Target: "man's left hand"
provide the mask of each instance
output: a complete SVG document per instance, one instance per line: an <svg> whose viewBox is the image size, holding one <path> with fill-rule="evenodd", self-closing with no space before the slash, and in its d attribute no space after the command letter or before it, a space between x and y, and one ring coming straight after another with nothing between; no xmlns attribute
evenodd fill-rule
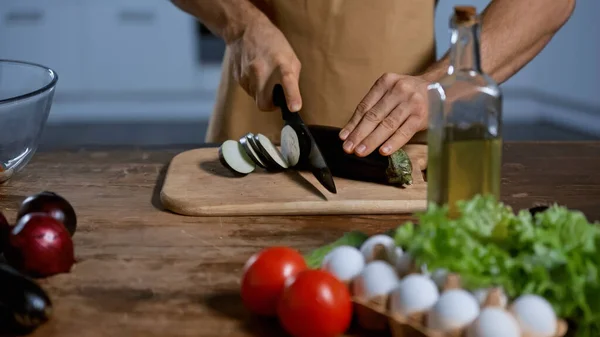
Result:
<svg viewBox="0 0 600 337"><path fill-rule="evenodd" d="M352 117L340 133L340 138L345 141L343 147L347 153L355 153L359 156L367 156L380 146L379 150L382 155L389 155L403 146L418 132L427 128L428 122L427 95L427 87L430 83L422 78L391 73L386 73L378 79L364 98L358 105Z"/></svg>

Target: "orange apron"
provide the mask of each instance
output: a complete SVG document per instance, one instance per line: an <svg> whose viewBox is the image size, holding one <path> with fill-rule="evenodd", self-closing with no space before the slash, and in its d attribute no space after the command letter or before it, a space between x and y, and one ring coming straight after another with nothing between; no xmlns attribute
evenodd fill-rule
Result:
<svg viewBox="0 0 600 337"><path fill-rule="evenodd" d="M303 104L300 114L306 123L343 127L352 115L357 105L380 76L387 72L413 75L423 72L436 58L434 31L435 0L264 0L259 4L255 2L286 36L302 65L299 83ZM249 132L263 134L278 144L283 123L279 110L264 112L258 109L253 99L233 80L229 63L230 52L227 48L224 58L222 75L214 111L211 118L206 139L207 142L220 142L230 139L238 139Z"/></svg>

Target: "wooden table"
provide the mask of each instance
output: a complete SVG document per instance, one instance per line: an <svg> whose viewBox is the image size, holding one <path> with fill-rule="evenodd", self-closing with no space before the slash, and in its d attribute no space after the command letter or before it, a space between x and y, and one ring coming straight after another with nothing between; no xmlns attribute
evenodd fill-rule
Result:
<svg viewBox="0 0 600 337"><path fill-rule="evenodd" d="M53 320L38 330L33 336L64 337L106 336L114 337L189 336L200 337L278 335L277 325L249 319L238 298L237 290L241 266L249 256L263 247L276 244L294 246L303 252L337 238L345 231L359 229L372 233L395 227L408 217L404 216L350 217L331 216L279 217L244 217L190 218L162 211L157 196L167 163L172 157L184 149L147 151L135 150L38 153L24 171L0 189L0 209L13 221L19 204L26 196L44 190L52 190L67 197L73 204L79 216L79 229L74 238L78 263L70 274L57 275L41 282L54 299L55 313ZM503 200L516 208L530 207L536 203L555 202L584 211L591 220L600 220L600 142L589 143L510 143L505 145L502 188Z"/></svg>

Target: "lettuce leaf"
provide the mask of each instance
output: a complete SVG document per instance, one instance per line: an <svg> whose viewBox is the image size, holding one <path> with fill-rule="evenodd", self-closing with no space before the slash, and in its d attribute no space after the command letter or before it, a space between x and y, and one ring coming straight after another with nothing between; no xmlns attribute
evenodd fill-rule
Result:
<svg viewBox="0 0 600 337"><path fill-rule="evenodd" d="M410 222L398 227L394 235L396 244L412 254L419 265L426 265L429 270L444 268L460 274L467 290L497 285L502 286L510 297L514 298L522 294L531 293L541 295L551 303L559 316L569 320L577 325L577 336L585 337L600 335L600 286L599 282L600 242L600 228L598 223L590 223L581 212L554 205L534 216L526 209L514 214L512 209L490 196L477 196L471 200L458 202L459 216L451 219L448 214L448 208L432 205L424 212L417 214L419 226Z"/></svg>
<svg viewBox="0 0 600 337"><path fill-rule="evenodd" d="M318 248L306 254L304 257L308 267L312 269L319 268L324 258L329 252L335 248L343 245L347 245L352 246L358 248L368 239L368 235L359 231L351 231L353 232L348 232L334 242Z"/></svg>

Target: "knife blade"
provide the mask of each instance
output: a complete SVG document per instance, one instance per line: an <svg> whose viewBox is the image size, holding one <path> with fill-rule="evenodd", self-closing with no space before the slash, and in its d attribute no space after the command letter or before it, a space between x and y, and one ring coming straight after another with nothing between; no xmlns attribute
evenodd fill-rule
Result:
<svg viewBox="0 0 600 337"><path fill-rule="evenodd" d="M280 108L282 114L282 118L286 124L303 130L302 134L298 134L298 137L305 137L308 144L310 144L310 149L308 154L306 157L310 171L321 184L330 192L336 194L337 190L330 170L317 144L312 135L300 116L299 112L292 113L288 108L282 85L278 84L274 86L273 97L274 105Z"/></svg>

